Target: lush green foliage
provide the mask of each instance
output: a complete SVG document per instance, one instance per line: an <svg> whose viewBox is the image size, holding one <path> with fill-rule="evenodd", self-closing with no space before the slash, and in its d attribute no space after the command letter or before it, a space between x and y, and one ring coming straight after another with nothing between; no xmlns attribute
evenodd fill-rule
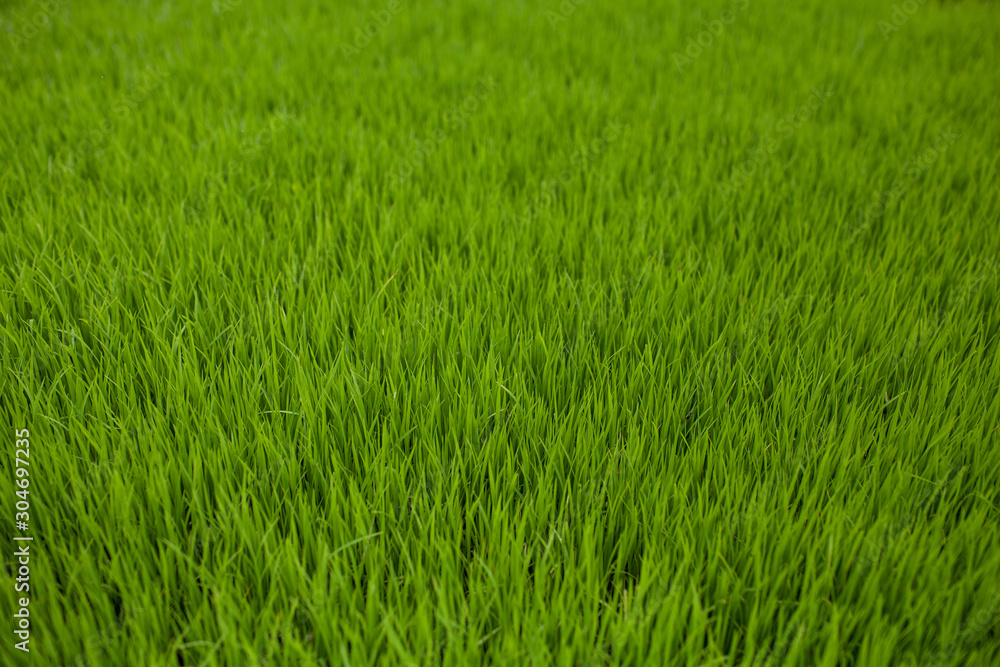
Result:
<svg viewBox="0 0 1000 667"><path fill-rule="evenodd" d="M584 2L372 2L353 7L229 0L217 3L0 3L0 328L3 501L13 519L13 429L31 429L32 653L24 657L4 632L0 662L43 665L278 665L518 662L543 664L950 665L1000 662L1000 375L998 287L1000 16L989 2L886 2L753 0ZM0 591L5 616L18 600L7 547Z"/></svg>

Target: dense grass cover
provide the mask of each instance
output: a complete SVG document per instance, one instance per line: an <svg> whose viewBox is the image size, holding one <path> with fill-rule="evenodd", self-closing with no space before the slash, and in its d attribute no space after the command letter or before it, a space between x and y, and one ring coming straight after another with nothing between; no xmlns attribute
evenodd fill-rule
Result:
<svg viewBox="0 0 1000 667"><path fill-rule="evenodd" d="M0 456L6 544L14 545L14 429L31 430L31 654L21 653L5 630L0 651L3 665L665 664L684 665L986 665L1000 662L1000 318L999 299L1000 14L994 2L712 0L695 6L666 0L510 2L376 0L358 5L252 1L98 3L0 2L0 421L9 455ZM4 618L17 607L11 545L0 581Z"/></svg>

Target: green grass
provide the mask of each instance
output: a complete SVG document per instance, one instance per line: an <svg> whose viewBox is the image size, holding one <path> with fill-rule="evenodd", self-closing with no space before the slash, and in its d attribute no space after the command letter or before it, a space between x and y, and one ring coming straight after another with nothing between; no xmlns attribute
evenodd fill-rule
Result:
<svg viewBox="0 0 1000 667"><path fill-rule="evenodd" d="M0 598L5 619L15 611L14 429L30 429L31 654L15 650L13 632L2 632L0 663L15 665L332 665L347 664L988 665L1000 662L1000 238L1000 54L998 5L976 0L919 3L888 33L892 2L739 0L684 4L671 1L548 3L401 0L365 44L354 32L390 2L335 7L299 1L68 3L0 2L0 425L11 456L0 457L6 532ZM733 13L695 57L677 58L725 10ZM49 18L27 39L21 21L40 12Z"/></svg>

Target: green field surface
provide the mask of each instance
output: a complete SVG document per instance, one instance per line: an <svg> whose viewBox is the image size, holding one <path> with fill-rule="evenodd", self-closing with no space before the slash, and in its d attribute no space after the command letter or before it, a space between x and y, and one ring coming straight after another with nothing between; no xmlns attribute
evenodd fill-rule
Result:
<svg viewBox="0 0 1000 667"><path fill-rule="evenodd" d="M863 666L1000 665L1000 4L983 0L708 0L409 1L338 2L0 0L0 543L0 663L4 666L634 665Z"/></svg>

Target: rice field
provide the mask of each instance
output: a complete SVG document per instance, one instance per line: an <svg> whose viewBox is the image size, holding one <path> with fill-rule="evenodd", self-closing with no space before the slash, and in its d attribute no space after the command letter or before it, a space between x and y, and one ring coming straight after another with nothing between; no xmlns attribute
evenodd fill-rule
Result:
<svg viewBox="0 0 1000 667"><path fill-rule="evenodd" d="M1000 665L1000 40L1000 6L988 1L596 0L374 0L353 4L245 0L81 3L64 0L0 0L0 422L10 456L0 457L5 533L0 664L73 666L356 665Z"/></svg>

